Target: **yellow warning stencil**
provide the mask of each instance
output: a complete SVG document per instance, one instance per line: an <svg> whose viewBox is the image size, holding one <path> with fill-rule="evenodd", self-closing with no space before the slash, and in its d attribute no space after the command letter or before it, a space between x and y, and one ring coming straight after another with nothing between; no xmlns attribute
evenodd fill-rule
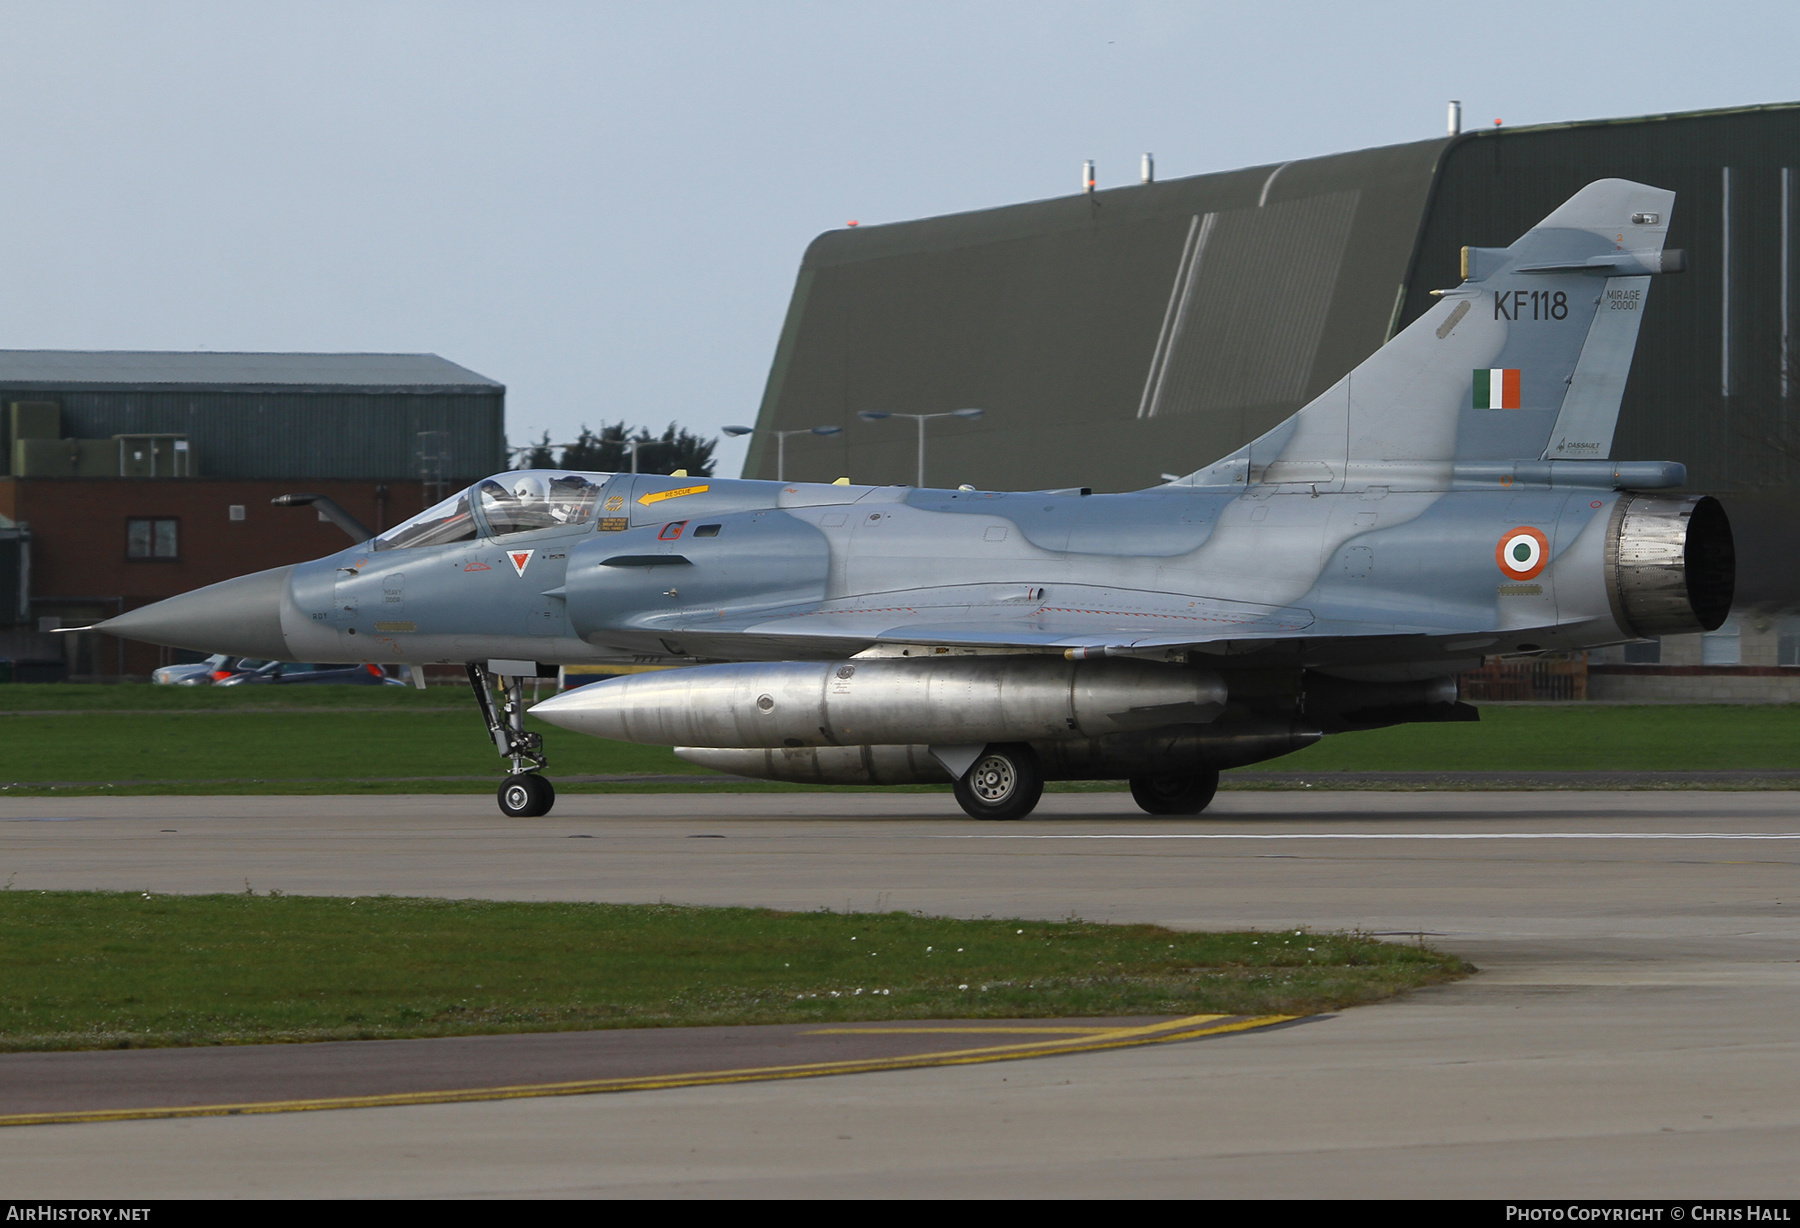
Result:
<svg viewBox="0 0 1800 1228"><path fill-rule="evenodd" d="M643 505L649 505L672 499L705 492L710 489L710 485L699 485L646 494L638 498L637 502Z"/></svg>

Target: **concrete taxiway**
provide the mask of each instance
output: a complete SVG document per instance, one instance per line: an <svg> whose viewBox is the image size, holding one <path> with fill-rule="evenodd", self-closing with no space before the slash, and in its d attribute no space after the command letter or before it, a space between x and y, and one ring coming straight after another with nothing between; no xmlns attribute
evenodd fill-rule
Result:
<svg viewBox="0 0 1800 1228"><path fill-rule="evenodd" d="M937 794L576 795L545 820L504 821L485 797L0 799L0 869L16 890L97 887L182 891L281 891L692 902L1156 921L1185 928L1313 926L1425 935L1483 967L1471 980L1298 1026L1178 1044L985 1065L606 1095L243 1117L8 1128L0 1168L8 1192L22 1197L301 1194L1380 1195L1794 1197L1800 1186L1790 1160L1800 1136L1800 802L1796 793L1284 793L1226 793L1201 820L1148 820L1122 794L1054 794L1032 821L1005 825L969 823Z"/></svg>

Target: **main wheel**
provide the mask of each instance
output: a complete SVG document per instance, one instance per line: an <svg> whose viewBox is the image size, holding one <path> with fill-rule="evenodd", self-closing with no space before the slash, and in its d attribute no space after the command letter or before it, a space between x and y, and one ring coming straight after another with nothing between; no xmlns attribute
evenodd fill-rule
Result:
<svg viewBox="0 0 1800 1228"><path fill-rule="evenodd" d="M528 772L510 776L499 785L497 799L501 811L509 817L520 818L539 817L548 813L555 802L555 791L552 782L535 772Z"/></svg>
<svg viewBox="0 0 1800 1228"><path fill-rule="evenodd" d="M1193 815L1203 812L1213 799L1218 787L1220 776L1215 768L1191 773L1170 773L1130 778L1130 788L1134 800L1142 810L1154 815Z"/></svg>
<svg viewBox="0 0 1800 1228"><path fill-rule="evenodd" d="M965 812L975 819L1009 820L1022 818L1035 808L1043 793L1043 774L1036 754L1027 744L999 744L988 747L954 787L956 799Z"/></svg>

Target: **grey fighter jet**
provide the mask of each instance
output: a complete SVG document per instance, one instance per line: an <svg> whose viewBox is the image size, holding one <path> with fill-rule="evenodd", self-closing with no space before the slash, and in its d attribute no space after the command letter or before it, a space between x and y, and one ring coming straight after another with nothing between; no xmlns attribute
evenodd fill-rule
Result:
<svg viewBox="0 0 1800 1228"><path fill-rule="evenodd" d="M623 661L684 666L591 684L535 705L542 720L597 736L673 747L687 760L738 775L803 782L885 784L949 780L968 814L1001 820L1029 814L1048 779L1127 779L1140 806L1153 814L1197 814L1211 801L1221 769L1273 758L1337 732L1409 722L1475 720L1454 679L1488 654L1558 652L1720 626L1731 606L1735 570L1730 525L1714 498L1681 493L1683 465L1607 459L1651 278L1683 268L1682 253L1663 250L1674 193L1617 179L1584 188L1507 249L1465 248L1463 283L1337 384L1264 436L1180 480L1138 492L944 490L543 471L499 473L374 539L310 563L259 572L126 613L97 629L154 643L270 659L465 664L491 738L512 766L498 792L508 815L545 814L554 799L537 736L524 729L521 679L558 664Z"/></svg>

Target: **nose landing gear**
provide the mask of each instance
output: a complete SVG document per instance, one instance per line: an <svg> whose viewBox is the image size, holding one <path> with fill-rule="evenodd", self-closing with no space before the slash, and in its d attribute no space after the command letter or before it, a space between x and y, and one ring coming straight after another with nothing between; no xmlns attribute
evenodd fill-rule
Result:
<svg viewBox="0 0 1800 1228"><path fill-rule="evenodd" d="M509 776L498 786L497 799L501 811L510 817L538 817L548 813L554 804L555 791L551 781L539 774L547 763L542 751L542 735L523 729L523 678L513 675L497 676L505 698L497 710L490 690L495 677L480 663L467 663L466 668L470 684L499 753L512 761Z"/></svg>
<svg viewBox="0 0 1800 1228"><path fill-rule="evenodd" d="M527 771L507 777L500 785L496 794L500 809L508 816L518 818L539 817L549 812L555 801L555 790L551 781L535 772Z"/></svg>

